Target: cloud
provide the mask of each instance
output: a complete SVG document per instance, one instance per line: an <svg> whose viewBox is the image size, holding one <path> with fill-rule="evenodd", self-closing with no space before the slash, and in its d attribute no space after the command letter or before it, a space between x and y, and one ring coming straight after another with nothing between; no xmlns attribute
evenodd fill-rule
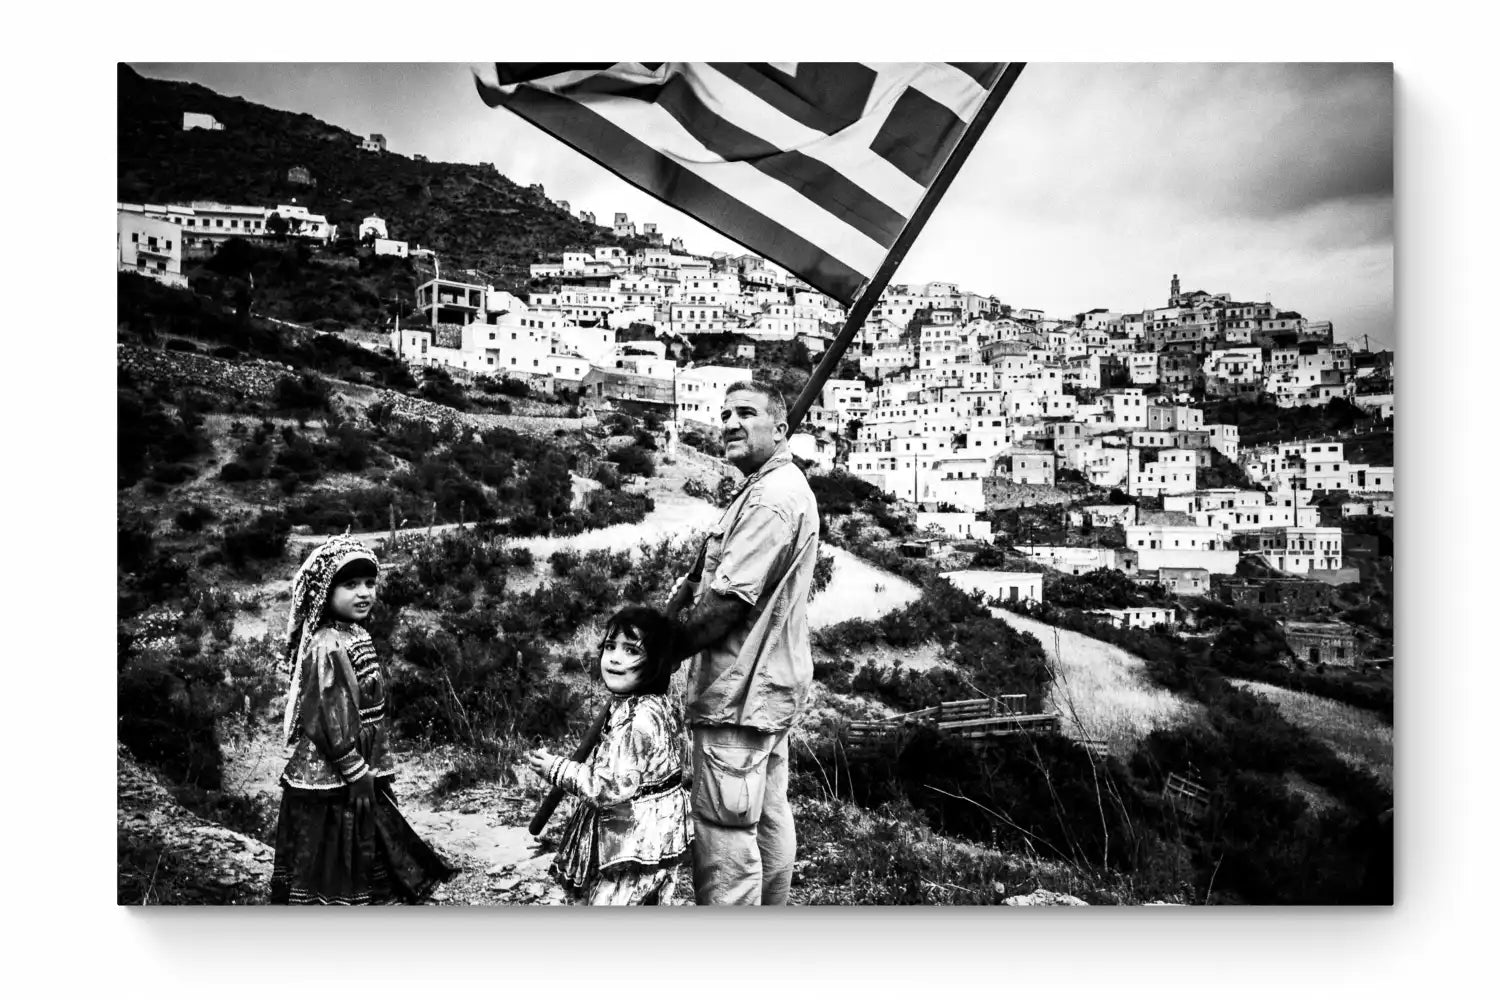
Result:
<svg viewBox="0 0 1500 1000"><path fill-rule="evenodd" d="M974 160L1021 212L1053 219L1086 207L1112 217L1166 209L1182 214L1275 218L1331 201L1390 196L1393 189L1393 103L1390 65L1252 64L1045 64L1029 66L977 151Z"/></svg>

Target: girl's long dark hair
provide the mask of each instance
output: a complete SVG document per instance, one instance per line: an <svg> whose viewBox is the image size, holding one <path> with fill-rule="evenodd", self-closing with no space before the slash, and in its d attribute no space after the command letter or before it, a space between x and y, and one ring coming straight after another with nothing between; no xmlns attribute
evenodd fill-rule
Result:
<svg viewBox="0 0 1500 1000"><path fill-rule="evenodd" d="M645 606L631 605L619 610L606 621L600 645L601 659L603 645L614 632L627 629L640 637L646 659L641 681L633 694L664 694L668 692L671 675L675 666L668 658L672 630L670 622L660 611Z"/></svg>

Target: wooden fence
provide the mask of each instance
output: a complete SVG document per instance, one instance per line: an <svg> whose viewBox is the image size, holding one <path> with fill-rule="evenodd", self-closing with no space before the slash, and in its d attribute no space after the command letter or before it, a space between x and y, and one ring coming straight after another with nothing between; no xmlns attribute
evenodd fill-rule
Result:
<svg viewBox="0 0 1500 1000"><path fill-rule="evenodd" d="M968 739L989 740L1027 733L1056 732L1060 722L1054 713L1025 713L1025 694L1011 694L998 697L946 702L935 706L880 720L853 721L847 725L851 744L863 746L904 741L917 725L930 724L945 734Z"/></svg>
<svg viewBox="0 0 1500 1000"><path fill-rule="evenodd" d="M1208 789L1197 781L1174 772L1169 774L1163 789L1163 796L1184 818L1195 823L1205 818L1211 810L1211 797ZM1193 777L1198 777L1194 771Z"/></svg>

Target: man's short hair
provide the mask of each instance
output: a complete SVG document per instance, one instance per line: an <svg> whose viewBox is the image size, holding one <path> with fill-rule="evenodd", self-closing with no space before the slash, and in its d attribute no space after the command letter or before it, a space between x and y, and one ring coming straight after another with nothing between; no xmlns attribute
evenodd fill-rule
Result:
<svg viewBox="0 0 1500 1000"><path fill-rule="evenodd" d="M767 410L775 422L786 422L788 418L786 402L781 392L772 386L757 380L751 379L738 381L728 386L726 390L726 396L737 391L752 392L763 396L767 402Z"/></svg>

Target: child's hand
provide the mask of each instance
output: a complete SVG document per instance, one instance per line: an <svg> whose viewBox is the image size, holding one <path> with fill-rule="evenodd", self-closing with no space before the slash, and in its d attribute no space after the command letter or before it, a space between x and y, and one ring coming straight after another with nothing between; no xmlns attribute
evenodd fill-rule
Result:
<svg viewBox="0 0 1500 1000"><path fill-rule="evenodd" d="M526 764L536 771L542 776L546 777L556 755L540 749L529 751L525 759Z"/></svg>

